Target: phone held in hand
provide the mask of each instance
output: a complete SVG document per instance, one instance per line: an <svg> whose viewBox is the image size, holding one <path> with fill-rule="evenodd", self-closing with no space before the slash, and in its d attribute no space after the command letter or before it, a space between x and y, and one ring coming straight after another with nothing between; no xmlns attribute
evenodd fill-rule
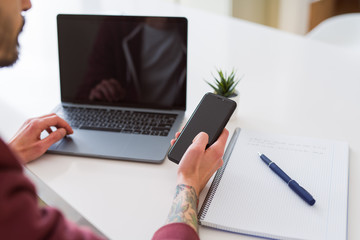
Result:
<svg viewBox="0 0 360 240"><path fill-rule="evenodd" d="M209 136L209 142L207 148L213 144L218 138L222 132L234 111L236 107L236 102L227 98L211 93L206 93L200 102L178 137L176 141L170 150L169 149L168 157L170 160L178 164L189 146L191 145L193 140L200 132L206 132Z"/></svg>

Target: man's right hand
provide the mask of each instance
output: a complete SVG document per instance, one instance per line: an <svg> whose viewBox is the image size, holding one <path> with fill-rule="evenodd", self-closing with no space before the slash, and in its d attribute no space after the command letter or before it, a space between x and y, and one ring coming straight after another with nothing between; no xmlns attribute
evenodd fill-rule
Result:
<svg viewBox="0 0 360 240"><path fill-rule="evenodd" d="M126 96L126 92L125 90L120 83L115 79L112 78L108 79L104 79L92 89L89 96L89 100L97 100L109 102L117 102L123 100Z"/></svg>
<svg viewBox="0 0 360 240"><path fill-rule="evenodd" d="M179 164L177 182L179 184L183 184L188 185L194 187L198 198L200 193L203 189L213 174L222 166L223 162L222 157L224 153L226 143L229 133L227 129L224 129L218 140L207 149L205 148L208 143L208 135L203 132L199 133L194 139L192 144L188 148ZM179 133L176 133L176 139L179 135ZM171 142L173 144L175 140Z"/></svg>
<svg viewBox="0 0 360 240"><path fill-rule="evenodd" d="M27 163L38 158L39 157L44 154L49 147L67 135L73 133L71 126L63 119L53 113L51 114L40 117L27 120L12 139L10 141L9 145L11 148L17 155L23 163ZM50 134L46 138L42 139L40 137L41 133L45 130ZM51 127L58 128L54 132Z"/></svg>

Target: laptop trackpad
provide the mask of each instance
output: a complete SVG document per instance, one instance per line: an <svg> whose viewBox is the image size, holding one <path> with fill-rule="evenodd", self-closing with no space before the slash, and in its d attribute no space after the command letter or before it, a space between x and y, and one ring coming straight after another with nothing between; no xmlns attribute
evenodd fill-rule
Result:
<svg viewBox="0 0 360 240"><path fill-rule="evenodd" d="M114 159L160 163L164 160L169 147L169 141L166 137L160 138L157 136L151 136L128 134L124 134L113 132L107 132L76 129L72 135L66 137L59 142L53 145L49 148L48 152L66 154L72 155L85 156Z"/></svg>
<svg viewBox="0 0 360 240"><path fill-rule="evenodd" d="M115 133L95 131L86 131L78 130L72 135L65 137L56 148L56 150L60 150L65 152L77 154L88 154L100 156L105 155L121 156L121 153L125 151L128 145L131 140L131 135L127 135Z"/></svg>

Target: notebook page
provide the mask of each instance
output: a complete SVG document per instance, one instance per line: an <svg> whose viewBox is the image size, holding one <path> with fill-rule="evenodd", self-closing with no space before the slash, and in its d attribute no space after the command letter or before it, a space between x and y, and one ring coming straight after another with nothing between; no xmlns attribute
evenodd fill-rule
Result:
<svg viewBox="0 0 360 240"><path fill-rule="evenodd" d="M202 224L231 231L260 236L283 239L342 239L346 237L348 158L348 144L333 141L278 135L261 134L247 130L242 129L221 180ZM315 206L310 206L291 190L283 180L272 171L259 157L257 152L263 153L273 161L312 195L316 201ZM334 195L339 197L334 201Z"/></svg>

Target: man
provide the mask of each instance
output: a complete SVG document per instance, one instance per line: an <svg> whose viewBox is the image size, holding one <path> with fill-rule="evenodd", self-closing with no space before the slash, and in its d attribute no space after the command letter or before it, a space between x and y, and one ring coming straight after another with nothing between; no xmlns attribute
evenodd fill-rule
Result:
<svg viewBox="0 0 360 240"><path fill-rule="evenodd" d="M105 19L96 32L96 39L90 54L86 73L79 88L76 98L80 101L92 101L116 103L122 102L128 104L138 103L167 106L177 107L185 105L186 98L180 94L186 89L186 47L187 35L183 27L176 26L167 18L157 19L151 18L147 18L144 23L132 22L121 23L110 21Z"/></svg>
<svg viewBox="0 0 360 240"><path fill-rule="evenodd" d="M43 208L38 208L36 194L34 186L23 174L22 165L38 158L53 144L68 134L72 134L73 130L67 122L54 114L50 114L41 117L28 120L20 129L7 146L0 138L0 235L2 239L89 239L101 239L88 229L80 227L66 220L58 210L49 207ZM167 220L167 224L161 228L154 234L153 239L199 239L197 233L198 229L197 220L197 206L198 196L211 176L222 164L222 157L229 131L224 130L217 142L205 151L208 140L207 134L201 133L196 137L181 161L178 170L176 193L170 213ZM21 13L31 8L31 0L0 0L0 66L10 66L18 59L18 37L24 23ZM47 131L50 135L44 139L40 139L41 131ZM56 127L55 132L50 127ZM170 143L173 144L175 140Z"/></svg>

